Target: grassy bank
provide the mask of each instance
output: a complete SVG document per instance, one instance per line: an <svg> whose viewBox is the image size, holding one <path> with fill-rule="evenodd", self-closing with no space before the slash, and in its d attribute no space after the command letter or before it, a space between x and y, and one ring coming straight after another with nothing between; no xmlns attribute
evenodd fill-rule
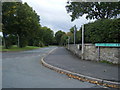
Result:
<svg viewBox="0 0 120 90"><path fill-rule="evenodd" d="M4 49L1 45L0 47L0 51L22 51L35 49L41 48L42 47L29 46L23 47L25 48L20 48L15 45L14 45L9 49Z"/></svg>

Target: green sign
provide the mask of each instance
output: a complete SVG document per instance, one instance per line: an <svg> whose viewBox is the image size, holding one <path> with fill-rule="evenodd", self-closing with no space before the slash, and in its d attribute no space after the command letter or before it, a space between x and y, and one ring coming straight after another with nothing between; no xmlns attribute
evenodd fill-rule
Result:
<svg viewBox="0 0 120 90"><path fill-rule="evenodd" d="M96 43L95 46L99 46L108 47L120 47L120 43Z"/></svg>

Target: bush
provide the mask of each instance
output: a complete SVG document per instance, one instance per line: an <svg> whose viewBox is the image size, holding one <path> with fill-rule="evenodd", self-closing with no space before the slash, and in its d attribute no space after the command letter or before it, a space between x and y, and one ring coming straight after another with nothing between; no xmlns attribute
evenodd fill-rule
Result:
<svg viewBox="0 0 120 90"><path fill-rule="evenodd" d="M85 42L86 42L89 43L87 42L98 43L119 43L120 41L118 37L120 37L120 26L119 28L120 19L101 19L103 20L98 20L92 23L86 24L85 25Z"/></svg>
<svg viewBox="0 0 120 90"><path fill-rule="evenodd" d="M39 41L39 46L41 47L45 46L43 42L41 41Z"/></svg>
<svg viewBox="0 0 120 90"><path fill-rule="evenodd" d="M41 41L35 40L33 44L33 46L43 47L44 45L45 44Z"/></svg>

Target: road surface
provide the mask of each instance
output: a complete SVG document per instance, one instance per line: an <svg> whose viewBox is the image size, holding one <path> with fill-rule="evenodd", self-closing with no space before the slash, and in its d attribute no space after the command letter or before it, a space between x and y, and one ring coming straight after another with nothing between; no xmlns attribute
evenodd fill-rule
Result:
<svg viewBox="0 0 120 90"><path fill-rule="evenodd" d="M57 47L45 47L47 48L42 48L34 50L25 51L17 52L4 52L2 55L2 88L98 88L99 86L87 82L83 82L73 79L68 78L66 75L60 74L47 68L43 66L42 65L40 62L41 57L43 56L50 51Z"/></svg>
<svg viewBox="0 0 120 90"><path fill-rule="evenodd" d="M120 82L120 79L118 78L119 76L118 71L120 68L118 65L109 64L97 62L90 61L84 60L82 60L74 55L72 54L74 53L72 53L65 48L64 47L60 47L55 50L55 51L48 55L44 58L45 62L49 64L63 69L74 72L85 75L86 76L88 76L104 80L119 82L118 81Z"/></svg>

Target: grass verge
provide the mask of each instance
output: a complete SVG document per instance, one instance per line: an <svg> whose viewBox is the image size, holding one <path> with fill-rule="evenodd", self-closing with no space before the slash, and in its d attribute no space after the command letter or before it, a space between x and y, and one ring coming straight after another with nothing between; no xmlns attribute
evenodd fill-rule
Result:
<svg viewBox="0 0 120 90"><path fill-rule="evenodd" d="M5 49L1 47L0 46L0 51L22 51L35 49L41 48L42 47L31 46L27 46L23 48L20 48L15 45L14 45L9 49Z"/></svg>
<svg viewBox="0 0 120 90"><path fill-rule="evenodd" d="M105 60L101 60L100 63L102 63L113 64L113 63Z"/></svg>

